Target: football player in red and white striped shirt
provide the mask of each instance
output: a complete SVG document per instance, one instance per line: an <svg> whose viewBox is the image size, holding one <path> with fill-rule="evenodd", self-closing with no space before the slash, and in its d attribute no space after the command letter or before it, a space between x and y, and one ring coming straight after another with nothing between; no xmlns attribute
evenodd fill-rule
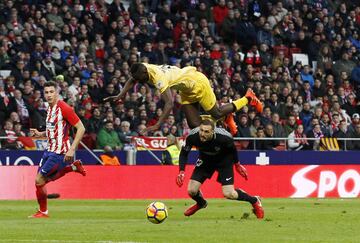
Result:
<svg viewBox="0 0 360 243"><path fill-rule="evenodd" d="M47 137L47 148L40 162L38 173L35 180L36 190L36 194L40 209L35 214L29 217L38 218L45 218L49 217L47 207L47 197L46 184L51 181L57 180L66 174L66 173L74 171L85 176L86 172L84 169L80 160L73 161L75 151L85 132L84 125L71 107L63 101L59 99L59 93L57 84L54 82L47 82L44 86L44 96L49 105L47 112L46 123L46 131L40 132L36 129L30 129L31 135L37 137ZM70 144L68 133L71 126L75 127L77 129L73 143Z"/></svg>

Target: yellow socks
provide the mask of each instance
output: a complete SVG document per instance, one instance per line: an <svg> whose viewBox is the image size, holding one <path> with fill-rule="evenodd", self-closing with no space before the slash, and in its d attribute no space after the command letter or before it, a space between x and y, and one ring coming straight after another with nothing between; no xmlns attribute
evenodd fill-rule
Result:
<svg viewBox="0 0 360 243"><path fill-rule="evenodd" d="M246 97L242 97L242 98L236 100L232 102L235 106L236 107L236 111L239 111L240 109L248 104L248 99Z"/></svg>

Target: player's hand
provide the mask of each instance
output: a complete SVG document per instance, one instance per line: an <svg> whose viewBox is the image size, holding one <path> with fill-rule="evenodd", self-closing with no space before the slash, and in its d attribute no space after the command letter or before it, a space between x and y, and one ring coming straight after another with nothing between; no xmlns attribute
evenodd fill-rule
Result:
<svg viewBox="0 0 360 243"><path fill-rule="evenodd" d="M155 125L148 127L140 131L141 136L142 135L144 135L148 132L151 132L159 130L160 126L161 125L156 123Z"/></svg>
<svg viewBox="0 0 360 243"><path fill-rule="evenodd" d="M245 180L248 180L248 176L247 171L244 166L241 165L240 162L238 162L235 164L235 168L238 174L239 173L244 179L245 177Z"/></svg>
<svg viewBox="0 0 360 243"><path fill-rule="evenodd" d="M176 184L180 187L183 185L185 177L185 173L184 171L180 171L178 175L177 176L176 180Z"/></svg>
<svg viewBox="0 0 360 243"><path fill-rule="evenodd" d="M65 154L64 161L67 162L72 162L74 158L75 151L73 149L69 149L67 153Z"/></svg>
<svg viewBox="0 0 360 243"><path fill-rule="evenodd" d="M41 135L41 134L38 130L34 128L30 128L30 132L29 135L33 137L40 137Z"/></svg>

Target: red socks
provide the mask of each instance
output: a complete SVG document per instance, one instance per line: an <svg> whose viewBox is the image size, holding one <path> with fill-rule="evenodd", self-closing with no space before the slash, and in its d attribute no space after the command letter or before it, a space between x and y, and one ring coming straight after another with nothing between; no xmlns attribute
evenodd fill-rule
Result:
<svg viewBox="0 0 360 243"><path fill-rule="evenodd" d="M38 186L36 184L36 193L37 199L40 209L41 212L46 212L47 210L47 194L46 185Z"/></svg>

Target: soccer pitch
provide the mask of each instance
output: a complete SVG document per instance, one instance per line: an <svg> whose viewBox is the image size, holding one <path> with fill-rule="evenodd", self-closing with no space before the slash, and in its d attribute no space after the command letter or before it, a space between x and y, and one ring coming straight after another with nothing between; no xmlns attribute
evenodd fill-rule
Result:
<svg viewBox="0 0 360 243"><path fill-rule="evenodd" d="M222 199L210 200L207 208L188 218L183 215L183 211L193 202L189 200L159 200L167 204L169 216L164 223L157 225L148 222L145 215L146 206L154 200L49 200L50 219L28 219L27 216L35 212L38 204L34 201L0 201L0 242L28 242L51 243L60 242L69 243L92 242L185 242L189 243L196 242L360 242L359 230L360 226L360 199L263 199L265 214L264 220L258 220L251 212L251 206L247 203Z"/></svg>

